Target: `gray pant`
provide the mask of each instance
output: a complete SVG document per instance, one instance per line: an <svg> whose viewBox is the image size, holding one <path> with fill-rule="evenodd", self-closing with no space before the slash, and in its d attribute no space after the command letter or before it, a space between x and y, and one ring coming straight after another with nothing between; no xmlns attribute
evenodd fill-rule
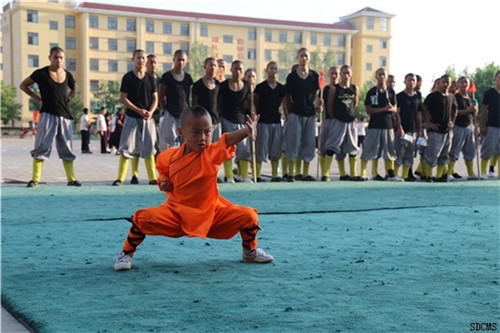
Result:
<svg viewBox="0 0 500 333"><path fill-rule="evenodd" d="M402 141L399 137L395 138L395 144L397 156L395 165L399 167L403 165L412 167L414 160L415 152L416 144L415 146L416 133L407 132L406 134L411 135L413 139L413 143L407 146L403 145L401 141Z"/></svg>
<svg viewBox="0 0 500 333"><path fill-rule="evenodd" d="M494 155L500 155L500 128L488 126L487 129L487 133L483 140L481 150L481 159L490 159Z"/></svg>
<svg viewBox="0 0 500 333"><path fill-rule="evenodd" d="M437 165L443 165L448 164L449 158L449 152L451 145L452 136L453 136L452 132L444 133L428 132L428 146L426 147L424 157L427 163L433 167Z"/></svg>
<svg viewBox="0 0 500 333"><path fill-rule="evenodd" d="M72 120L59 116L43 112L40 115L37 127L37 132L35 136L35 140L34 149L30 152L32 157L36 159L45 160L49 158L51 153L53 141L56 140L56 148L60 159L67 161L72 161L76 159L76 157L73 153L72 148L72 141L73 133Z"/></svg>
<svg viewBox="0 0 500 333"><path fill-rule="evenodd" d="M464 161L471 161L475 158L476 154L475 143L474 127L475 126L471 125L467 127L455 126L453 130L453 137L449 157L455 161L459 159L460 152L462 152L464 157Z"/></svg>
<svg viewBox="0 0 500 333"><path fill-rule="evenodd" d="M251 140L247 137L238 143L237 142L237 147L235 157L235 163L237 163L241 160L246 160L252 162L251 145ZM237 124L230 121L222 117L221 121L222 129L222 133L231 132L241 129L246 127L246 124Z"/></svg>
<svg viewBox="0 0 500 333"><path fill-rule="evenodd" d="M158 127L158 131L159 147L161 152L171 147L176 147L181 145L183 141L180 137L178 132L179 122L179 118L175 117L166 110L164 114L160 119Z"/></svg>
<svg viewBox="0 0 500 333"><path fill-rule="evenodd" d="M268 156L270 160L279 160L281 156L282 148L281 150L282 142L282 128L281 123L258 123L256 142L256 160L260 162L268 162Z"/></svg>
<svg viewBox="0 0 500 333"><path fill-rule="evenodd" d="M156 128L156 124L153 118L147 120L126 116L125 117L124 123L120 139L120 143L118 151L126 158L131 158L134 156L139 156L142 158L146 158L155 154L156 152L155 146L157 137Z"/></svg>
<svg viewBox="0 0 500 333"><path fill-rule="evenodd" d="M345 122L335 119L327 119L324 123L324 131L321 129L321 136L322 140L321 151L322 155L325 155L327 150L334 151L337 160L341 160L345 158L347 154L354 156L358 154L359 150L358 146L357 129L355 122Z"/></svg>
<svg viewBox="0 0 500 333"><path fill-rule="evenodd" d="M304 162L311 162L315 156L315 137L316 123L314 115L306 117L291 113L288 118L285 140L286 141L285 148L285 153L287 161L294 161L300 156Z"/></svg>
<svg viewBox="0 0 500 333"><path fill-rule="evenodd" d="M361 159L367 161L380 158L381 157L385 160L389 160L393 161L396 160L396 153L394 143L394 133L393 129L388 129L368 128L363 144L363 148L361 156Z"/></svg>

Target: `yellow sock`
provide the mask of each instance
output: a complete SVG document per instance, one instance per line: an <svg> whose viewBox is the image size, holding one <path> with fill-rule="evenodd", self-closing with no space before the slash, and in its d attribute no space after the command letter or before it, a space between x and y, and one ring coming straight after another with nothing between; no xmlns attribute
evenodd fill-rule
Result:
<svg viewBox="0 0 500 333"><path fill-rule="evenodd" d="M465 161L466 166L469 177L470 176L474 174L473 160L469 161Z"/></svg>
<svg viewBox="0 0 500 333"><path fill-rule="evenodd" d="M497 174L500 178L500 157L497 155L495 155L495 157L497 160Z"/></svg>
<svg viewBox="0 0 500 333"><path fill-rule="evenodd" d="M438 178L438 179L442 177L445 171L446 166L443 164L438 164L437 167L436 174L436 178Z"/></svg>
<svg viewBox="0 0 500 333"><path fill-rule="evenodd" d="M448 169L448 173L446 174L451 175L453 175L454 171L454 166L456 162L455 160L451 159L449 160Z"/></svg>
<svg viewBox="0 0 500 333"><path fill-rule="evenodd" d="M305 177L309 176L309 170L310 162L304 162L303 165L303 176Z"/></svg>
<svg viewBox="0 0 500 333"><path fill-rule="evenodd" d="M333 161L333 155L329 156L330 155L325 155L324 158L324 162L323 164L324 168L322 171L322 176L329 177L330 175L330 171L331 165Z"/></svg>
<svg viewBox="0 0 500 333"><path fill-rule="evenodd" d="M422 164L422 173L425 177L430 178L432 178L432 166L425 161L423 161Z"/></svg>
<svg viewBox="0 0 500 333"><path fill-rule="evenodd" d="M498 159L497 155L493 155L491 159L490 160L490 167L495 167L495 166L497 163Z"/></svg>
<svg viewBox="0 0 500 333"><path fill-rule="evenodd" d="M302 159L300 157L296 157L298 158L295 161L295 175L301 175L302 173L301 174L302 163Z"/></svg>
<svg viewBox="0 0 500 333"><path fill-rule="evenodd" d="M120 155L119 161L118 176L118 180L119 180L123 183L125 179L128 169L129 159L125 157L122 155Z"/></svg>
<svg viewBox="0 0 500 333"><path fill-rule="evenodd" d="M403 165L402 170L402 177L403 179L407 179L409 177L409 173L410 167L411 166Z"/></svg>
<svg viewBox="0 0 500 333"><path fill-rule="evenodd" d="M259 178L261 177L261 174L262 162L257 161L256 164L256 177Z"/></svg>
<svg viewBox="0 0 500 333"><path fill-rule="evenodd" d="M369 161L361 159L360 175L363 177L366 177L366 173L368 162Z"/></svg>
<svg viewBox="0 0 500 333"><path fill-rule="evenodd" d="M240 170L240 174L243 179L245 179L249 178L249 172L250 162L246 160L240 160L239 162Z"/></svg>
<svg viewBox="0 0 500 333"><path fill-rule="evenodd" d="M373 159L372 162L372 177L376 177L378 174L378 159Z"/></svg>
<svg viewBox="0 0 500 333"><path fill-rule="evenodd" d="M290 177L294 177L295 175L295 171L294 169L295 165L295 161L289 161L287 162L288 166L288 174Z"/></svg>
<svg viewBox="0 0 500 333"><path fill-rule="evenodd" d="M393 171L396 176L395 167L395 162L391 160L384 160L384 165L386 172L386 176L389 172L389 170L393 170Z"/></svg>
<svg viewBox="0 0 500 333"><path fill-rule="evenodd" d="M139 156L135 156L135 154L132 159L131 165L132 171L132 176L134 176L138 177L139 175L138 169L139 165Z"/></svg>
<svg viewBox="0 0 500 333"><path fill-rule="evenodd" d="M44 161L45 160L39 159L37 159L33 158L32 165L32 180L36 182L39 182L41 178L42 169Z"/></svg>
<svg viewBox="0 0 500 333"><path fill-rule="evenodd" d="M481 175L486 175L487 173L486 169L487 169L488 164L488 160L486 159L481 159Z"/></svg>
<svg viewBox="0 0 500 333"><path fill-rule="evenodd" d="M349 161L350 173L350 177L357 177L357 160L356 156L349 156Z"/></svg>
<svg viewBox="0 0 500 333"><path fill-rule="evenodd" d="M346 176L347 175L345 169L345 159L340 159L342 160L337 160L339 172L339 174L342 178L342 176Z"/></svg>
<svg viewBox="0 0 500 333"><path fill-rule="evenodd" d="M145 164L148 177L148 179L151 183L151 181L156 181L157 175L156 177L155 166L155 160L154 155L151 155L151 156L144 159Z"/></svg>
<svg viewBox="0 0 500 333"><path fill-rule="evenodd" d="M325 155L320 155L318 159L319 167L320 165L320 171L322 175L324 173L324 169Z"/></svg>
<svg viewBox="0 0 500 333"><path fill-rule="evenodd" d="M68 183L69 182L77 180L74 172L74 166L73 161L69 161L63 160L63 164L66 174Z"/></svg>
<svg viewBox="0 0 500 333"><path fill-rule="evenodd" d="M282 153L281 157L282 173L283 176L288 174L288 162L284 153Z"/></svg>
<svg viewBox="0 0 500 333"><path fill-rule="evenodd" d="M398 176L399 170L400 167L396 165L394 165L394 175L397 176Z"/></svg>
<svg viewBox="0 0 500 333"><path fill-rule="evenodd" d="M225 177L229 180L230 179L234 179L233 167L232 163L232 159L228 159L224 161L224 173Z"/></svg>
<svg viewBox="0 0 500 333"><path fill-rule="evenodd" d="M272 178L277 178L278 176L279 160L271 160L272 176ZM260 170L258 170L258 174L260 177Z"/></svg>

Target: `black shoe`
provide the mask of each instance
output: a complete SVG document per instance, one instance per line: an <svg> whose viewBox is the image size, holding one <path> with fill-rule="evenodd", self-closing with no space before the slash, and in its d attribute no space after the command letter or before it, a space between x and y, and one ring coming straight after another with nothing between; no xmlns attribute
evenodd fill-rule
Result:
<svg viewBox="0 0 500 333"><path fill-rule="evenodd" d="M403 180L406 182L415 182L416 180L416 178L415 177L411 177L409 176Z"/></svg>
<svg viewBox="0 0 500 333"><path fill-rule="evenodd" d="M295 182L295 178L291 176L289 176L286 178L287 182Z"/></svg>
<svg viewBox="0 0 500 333"><path fill-rule="evenodd" d="M283 181L283 179L279 177L273 177L272 179L271 177L271 182L279 182Z"/></svg>
<svg viewBox="0 0 500 333"><path fill-rule="evenodd" d="M39 185L40 184L36 181L30 180L27 185L27 187L38 187Z"/></svg>
<svg viewBox="0 0 500 333"><path fill-rule="evenodd" d="M341 181L347 181L351 180L351 177L348 175L343 175L345 176L340 176L339 179Z"/></svg>
<svg viewBox="0 0 500 333"><path fill-rule="evenodd" d="M157 181L155 180L151 180L150 182L149 180L149 185L157 185Z"/></svg>
<svg viewBox="0 0 500 333"><path fill-rule="evenodd" d="M453 173L452 176L456 179L462 179L463 177L456 173Z"/></svg>
<svg viewBox="0 0 500 333"><path fill-rule="evenodd" d="M439 178L435 178L434 181L435 182L444 183L448 183L448 178L447 174L444 174L443 176Z"/></svg>
<svg viewBox="0 0 500 333"><path fill-rule="evenodd" d="M377 177L373 177L373 180L379 181L383 181L387 180L383 177L379 175L375 176Z"/></svg>
<svg viewBox="0 0 500 333"><path fill-rule="evenodd" d="M113 186L119 186L123 185L122 181L120 180L115 180L112 185Z"/></svg>
<svg viewBox="0 0 500 333"><path fill-rule="evenodd" d="M73 180L75 181L71 181L67 183L67 186L81 187L83 185L77 180Z"/></svg>
<svg viewBox="0 0 500 333"><path fill-rule="evenodd" d="M325 182L329 182L330 181L330 177L326 176L322 176L321 179L321 181Z"/></svg>
<svg viewBox="0 0 500 333"><path fill-rule="evenodd" d="M264 182L264 181L261 177L257 177L257 182Z"/></svg>
<svg viewBox="0 0 500 333"><path fill-rule="evenodd" d="M356 176L354 177L350 177L350 179L348 180L353 181L365 181L368 179L364 179L364 178L360 176Z"/></svg>
<svg viewBox="0 0 500 333"><path fill-rule="evenodd" d="M304 177L303 176L301 180L304 181L316 181L316 179L310 175L308 175Z"/></svg>
<svg viewBox="0 0 500 333"><path fill-rule="evenodd" d="M132 176L130 183L133 184L139 184L138 179L136 176Z"/></svg>
<svg viewBox="0 0 500 333"><path fill-rule="evenodd" d="M415 175L422 177L421 173L419 171L415 171L414 174Z"/></svg>
<svg viewBox="0 0 500 333"><path fill-rule="evenodd" d="M303 176L300 174L295 176L294 175L294 179L298 181L302 181L303 180Z"/></svg>

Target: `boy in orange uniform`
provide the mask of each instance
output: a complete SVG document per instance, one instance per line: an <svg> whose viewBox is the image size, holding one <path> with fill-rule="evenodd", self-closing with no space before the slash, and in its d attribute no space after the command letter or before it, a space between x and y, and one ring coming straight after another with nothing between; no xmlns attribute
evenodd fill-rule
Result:
<svg viewBox="0 0 500 333"><path fill-rule="evenodd" d="M132 265L132 258L138 245L142 243L147 235L161 235L175 238L184 236L205 238L228 239L241 232L244 262L268 263L272 261L273 257L257 247L256 233L260 230L257 211L250 207L234 205L219 194L217 186L217 177L220 165L227 159L235 156L236 144L248 136L253 139L259 117L253 114L252 119L247 115L246 127L229 133L224 133L218 141L212 144L212 120L207 110L200 106L194 106L184 110L181 115L179 133L185 141L181 146L168 149L158 156L157 165L159 176L157 180L160 190L165 192L169 199L158 207L153 207L137 210L132 219L132 226L124 243L123 250L117 257L114 266L114 270L129 270Z"/></svg>

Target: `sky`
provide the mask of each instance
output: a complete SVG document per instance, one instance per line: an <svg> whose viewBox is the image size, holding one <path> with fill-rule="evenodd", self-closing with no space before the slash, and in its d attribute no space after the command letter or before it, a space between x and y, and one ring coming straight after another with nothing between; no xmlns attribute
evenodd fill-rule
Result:
<svg viewBox="0 0 500 333"><path fill-rule="evenodd" d="M149 0L145 1L127 0L89 0L93 2L186 11L241 16L309 22L328 23L338 22L340 17L348 15L366 7L370 7L394 15L392 19L391 39L390 72L396 76L396 91L404 89L404 75L410 72L422 75L424 82L422 88L423 92L429 91L435 78L441 76L450 65L459 73L466 69L471 72L493 62L500 66L500 46L498 34L498 14L500 10L499 0L478 0L467 2L461 2L446 0L352 0L348 1L330 0L251 0Z"/></svg>

